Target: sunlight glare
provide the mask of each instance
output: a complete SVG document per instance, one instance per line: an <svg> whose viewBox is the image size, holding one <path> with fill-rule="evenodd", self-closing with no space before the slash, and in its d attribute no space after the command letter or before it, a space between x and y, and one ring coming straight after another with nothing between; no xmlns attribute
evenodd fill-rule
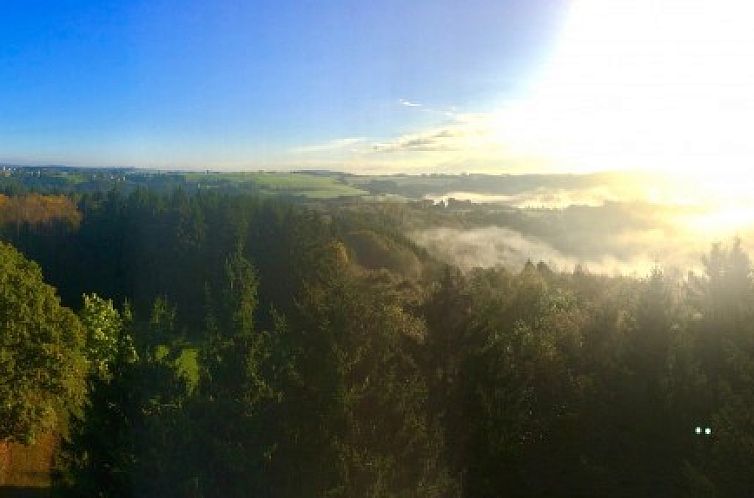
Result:
<svg viewBox="0 0 754 498"><path fill-rule="evenodd" d="M679 184L697 182L705 186L710 176L714 176L715 195L726 198L733 188L749 193L754 185L754 140L750 139L754 123L754 31L750 25L754 14L754 2L739 0L576 0L571 8L555 53L527 98L504 105L490 122L491 133L510 150L524 156L548 160L553 170L590 171L609 169L641 169L671 173Z"/></svg>

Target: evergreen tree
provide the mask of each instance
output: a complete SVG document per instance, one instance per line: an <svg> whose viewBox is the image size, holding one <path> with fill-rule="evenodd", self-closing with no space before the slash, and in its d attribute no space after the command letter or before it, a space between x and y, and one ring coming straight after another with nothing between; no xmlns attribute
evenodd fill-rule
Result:
<svg viewBox="0 0 754 498"><path fill-rule="evenodd" d="M416 360L409 353L411 343L423 339L425 332L422 323L407 313L386 294L362 287L347 272L335 246L330 249L329 270L324 267L317 274L325 279L313 279L301 298L299 312L291 324L291 332L300 352L295 366L299 382L288 391L299 410L290 424L295 447L284 448L283 454L293 462L291 468L302 480L284 496L371 496L375 497L410 496L446 496L452 492L452 485L443 462L443 445L440 432L427 416L427 388Z"/></svg>
<svg viewBox="0 0 754 498"><path fill-rule="evenodd" d="M224 285L210 305L207 319L208 343L201 355L201 374L198 399L194 405L198 432L195 444L199 445L203 458L197 470L197 488L202 496L275 496L274 491L269 489L269 479L266 473L270 461L274 456L274 411L279 395L268 376L271 338L268 333L254 330L254 314L257 303L257 281L252 267L238 249L226 262Z"/></svg>

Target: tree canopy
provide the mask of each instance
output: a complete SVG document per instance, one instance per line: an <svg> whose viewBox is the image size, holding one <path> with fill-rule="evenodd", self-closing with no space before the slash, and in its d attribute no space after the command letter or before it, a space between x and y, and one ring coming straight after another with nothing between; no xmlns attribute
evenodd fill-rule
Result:
<svg viewBox="0 0 754 498"><path fill-rule="evenodd" d="M75 197L81 225L63 230L28 223L0 234L42 265L41 269L6 243L0 245L0 440L28 440L44 429L59 431L62 441L57 455L56 492L69 496L334 497L523 497L746 496L754 485L754 285L750 259L738 241L712 246L699 272L673 276L658 267L642 277L596 275L583 268L560 272L544 263L463 271L435 260L393 227L399 207L360 211L347 204L303 206L257 196L141 190L100 192ZM60 305L54 289L42 281L42 269L79 317ZM55 424L55 414L69 413L65 424Z"/></svg>
<svg viewBox="0 0 754 498"><path fill-rule="evenodd" d="M84 399L87 364L83 354L84 332L74 312L61 306L55 289L44 282L40 268L8 244L0 242L0 440L28 441L41 431L51 428L55 423L57 413L78 404Z"/></svg>

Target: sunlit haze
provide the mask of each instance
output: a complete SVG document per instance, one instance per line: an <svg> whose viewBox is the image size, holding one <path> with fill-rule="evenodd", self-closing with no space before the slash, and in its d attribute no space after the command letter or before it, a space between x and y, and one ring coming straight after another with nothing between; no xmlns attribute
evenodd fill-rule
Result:
<svg viewBox="0 0 754 498"><path fill-rule="evenodd" d="M509 142L514 149L535 156L544 156L556 169L587 170L636 168L705 176L710 172L745 173L754 157L754 146L748 133L754 123L754 67L750 62L754 56L754 34L748 21L754 14L752 3L743 1L616 1L582 0L573 4L551 60L526 99L498 112L499 140Z"/></svg>
<svg viewBox="0 0 754 498"><path fill-rule="evenodd" d="M169 2L80 2L12 2L4 8L11 27L0 36L0 104L0 161L13 164L64 164L76 166L131 166L166 169L261 170L325 169L358 173L579 173L599 171L645 171L662 177L621 188L620 196L662 203L703 205L708 209L703 219L686 220L692 230L717 232L740 229L751 221L754 207L747 199L754 183L750 168L754 154L754 63L753 3L742 0L591 0L519 2L418 2L409 7L389 2L378 9L357 4L295 9L272 3L241 5L231 2L188 2L179 10Z"/></svg>

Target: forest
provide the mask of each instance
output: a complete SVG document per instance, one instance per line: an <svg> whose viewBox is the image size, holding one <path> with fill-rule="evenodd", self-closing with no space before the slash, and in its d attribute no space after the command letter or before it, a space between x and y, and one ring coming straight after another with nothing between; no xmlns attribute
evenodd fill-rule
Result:
<svg viewBox="0 0 754 498"><path fill-rule="evenodd" d="M71 497L558 497L742 497L754 490L754 275L743 243L735 238L711 245L694 271L669 274L659 263L642 275L607 275L579 266L564 269L536 259L509 266L459 268L422 247L406 228L450 215L419 200L401 203L369 199L299 200L243 188L191 188L162 179L169 186L104 184L85 189L64 188L58 183L5 185L0 207L0 493L18 491L8 470L15 451L45 442L50 448L49 471L40 486L44 496Z"/></svg>

